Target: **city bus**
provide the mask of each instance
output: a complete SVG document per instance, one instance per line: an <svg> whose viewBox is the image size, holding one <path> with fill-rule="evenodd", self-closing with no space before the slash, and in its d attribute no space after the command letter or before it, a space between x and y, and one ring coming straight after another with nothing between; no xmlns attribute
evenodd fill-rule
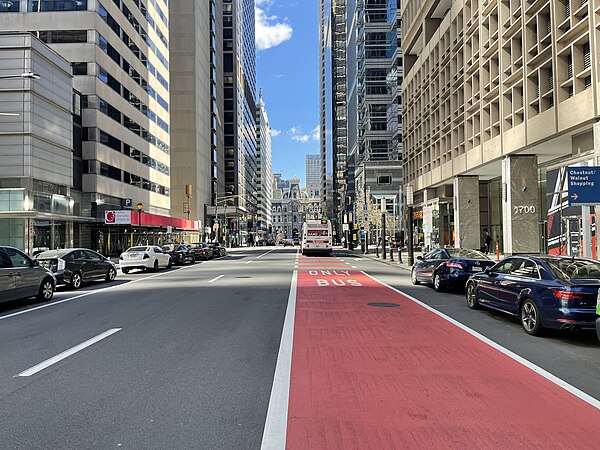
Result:
<svg viewBox="0 0 600 450"><path fill-rule="evenodd" d="M330 220L324 219L319 220L307 220L303 223L301 245L302 254L306 255L310 253L323 253L328 255L332 255L333 246L332 225Z"/></svg>

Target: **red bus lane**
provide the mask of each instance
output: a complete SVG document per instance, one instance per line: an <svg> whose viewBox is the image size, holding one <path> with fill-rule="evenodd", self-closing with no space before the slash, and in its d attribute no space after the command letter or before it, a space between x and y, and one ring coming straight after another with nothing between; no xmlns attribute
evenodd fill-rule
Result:
<svg viewBox="0 0 600 450"><path fill-rule="evenodd" d="M600 410L455 325L359 271L341 267L336 259L314 258L313 268L299 269L298 276L288 414L287 449L356 449L455 448L600 448Z"/></svg>

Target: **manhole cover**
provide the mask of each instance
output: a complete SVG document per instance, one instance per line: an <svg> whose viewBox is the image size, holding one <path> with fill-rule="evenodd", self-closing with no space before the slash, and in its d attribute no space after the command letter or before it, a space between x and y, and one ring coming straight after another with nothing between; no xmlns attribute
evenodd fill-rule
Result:
<svg viewBox="0 0 600 450"><path fill-rule="evenodd" d="M392 307L399 307L400 305L395 303L387 302L371 302L373 303L368 303L368 306L379 307L385 307L383 308Z"/></svg>

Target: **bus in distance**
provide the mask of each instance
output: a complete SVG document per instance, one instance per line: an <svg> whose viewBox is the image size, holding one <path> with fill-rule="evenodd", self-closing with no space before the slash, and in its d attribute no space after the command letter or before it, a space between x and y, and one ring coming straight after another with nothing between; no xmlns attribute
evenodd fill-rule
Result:
<svg viewBox="0 0 600 450"><path fill-rule="evenodd" d="M332 254L333 247L332 226L331 221L326 219L319 220L306 220L303 225L302 232L301 249L303 255L314 253L318 253L330 255Z"/></svg>

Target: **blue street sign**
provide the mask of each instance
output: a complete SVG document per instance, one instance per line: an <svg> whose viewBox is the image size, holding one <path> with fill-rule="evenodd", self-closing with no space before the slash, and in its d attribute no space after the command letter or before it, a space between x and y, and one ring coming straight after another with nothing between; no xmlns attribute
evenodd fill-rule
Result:
<svg viewBox="0 0 600 450"><path fill-rule="evenodd" d="M568 196L570 205L600 205L600 167L594 166L584 166L580 167L567 167Z"/></svg>

